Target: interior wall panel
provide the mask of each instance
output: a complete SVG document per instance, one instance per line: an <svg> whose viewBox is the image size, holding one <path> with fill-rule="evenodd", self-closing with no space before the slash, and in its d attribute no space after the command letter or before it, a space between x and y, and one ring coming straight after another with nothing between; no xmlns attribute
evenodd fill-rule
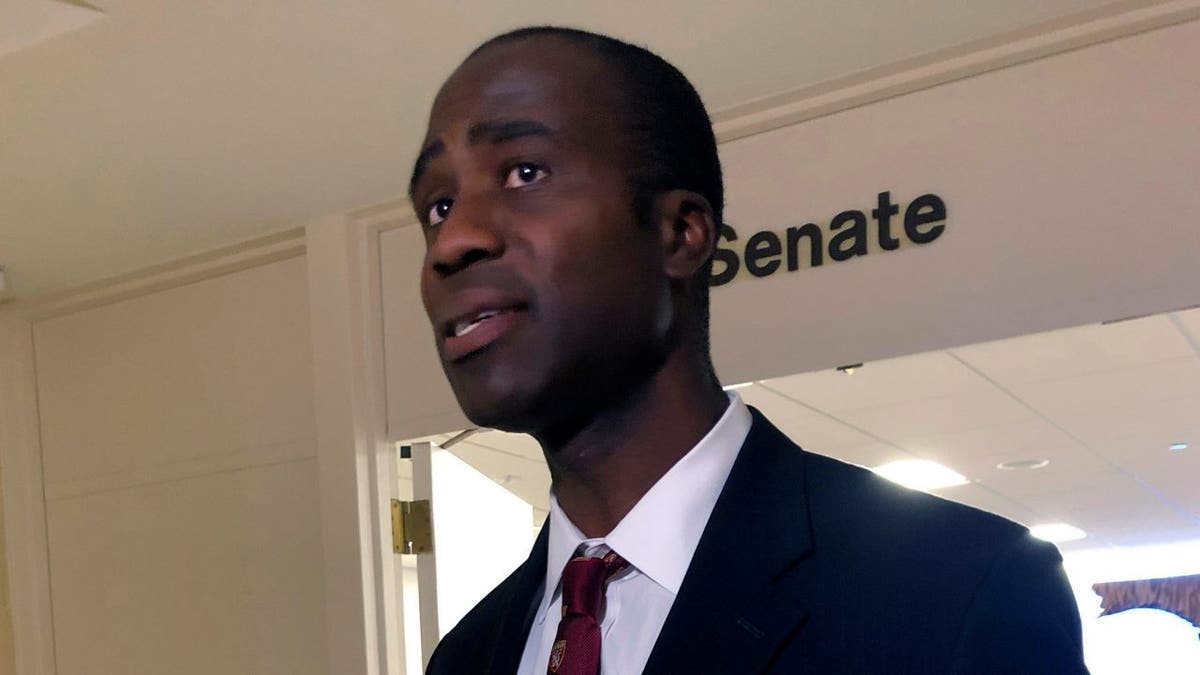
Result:
<svg viewBox="0 0 1200 675"><path fill-rule="evenodd" d="M199 476L50 501L48 506L58 671L59 675L194 675L241 674L316 675L327 672L321 594L322 562L315 458Z"/></svg>
<svg viewBox="0 0 1200 675"><path fill-rule="evenodd" d="M301 441L314 438L315 426L304 258L296 258L36 323L35 332L44 468L48 488L88 482L156 470L169 473L174 465L185 475L199 462L223 461L231 456L261 454L272 448L293 447L284 453L300 457L314 452Z"/></svg>
<svg viewBox="0 0 1200 675"><path fill-rule="evenodd" d="M59 675L250 673L275 674L318 673L326 671L322 553L305 260L297 257L43 321L34 326L57 661Z"/></svg>

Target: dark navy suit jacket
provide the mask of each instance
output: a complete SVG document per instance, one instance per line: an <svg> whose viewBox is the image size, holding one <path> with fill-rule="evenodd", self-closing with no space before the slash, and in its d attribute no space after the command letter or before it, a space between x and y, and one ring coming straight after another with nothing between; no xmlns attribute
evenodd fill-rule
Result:
<svg viewBox="0 0 1200 675"><path fill-rule="evenodd" d="M750 674L757 673L1084 674L1079 614L1054 547L1031 537L1025 528L995 515L893 485L866 470L801 450L754 410L754 422L709 521L644 672L653 675ZM442 641L426 671L434 675L515 674L522 656L546 571L547 529L543 528L527 561L474 608Z"/></svg>

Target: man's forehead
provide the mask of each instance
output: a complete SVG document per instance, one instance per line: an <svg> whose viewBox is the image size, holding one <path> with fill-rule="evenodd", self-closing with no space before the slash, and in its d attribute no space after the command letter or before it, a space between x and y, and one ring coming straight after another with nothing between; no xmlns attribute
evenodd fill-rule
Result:
<svg viewBox="0 0 1200 675"><path fill-rule="evenodd" d="M567 116L574 108L578 110L585 99L602 105L612 89L611 72L606 64L584 47L554 36L535 36L504 43L491 45L470 58L455 71L439 91L432 108L427 140L439 133L447 123L469 124L493 117L520 114L546 120L556 127L567 120L546 118Z"/></svg>

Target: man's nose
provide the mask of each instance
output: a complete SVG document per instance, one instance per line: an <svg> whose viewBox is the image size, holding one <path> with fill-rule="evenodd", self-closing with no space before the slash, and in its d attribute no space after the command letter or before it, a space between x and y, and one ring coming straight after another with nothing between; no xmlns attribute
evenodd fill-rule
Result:
<svg viewBox="0 0 1200 675"><path fill-rule="evenodd" d="M497 257L503 252L503 239L495 221L495 214L489 212L488 206L478 200L461 198L455 201L447 218L437 226L428 254L433 271L443 277L451 275L481 261Z"/></svg>

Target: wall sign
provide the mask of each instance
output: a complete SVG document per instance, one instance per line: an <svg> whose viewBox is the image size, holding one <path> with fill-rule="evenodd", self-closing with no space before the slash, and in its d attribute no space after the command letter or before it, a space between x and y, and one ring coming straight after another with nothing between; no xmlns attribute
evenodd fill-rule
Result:
<svg viewBox="0 0 1200 675"><path fill-rule="evenodd" d="M745 270L755 277L767 277L785 266L789 273L804 267L819 267L827 260L838 262L868 254L871 250L894 251L903 245L902 235L909 243L920 245L930 243L942 235L946 225L946 207L943 199L935 194L924 194L908 203L900 219L901 205L893 202L889 190L878 193L875 208L869 211L872 227L865 210L844 210L832 218L827 229L810 222L800 226L790 226L782 234L769 230L755 232L747 239L740 257L738 251L720 246L723 241L738 242L739 236L733 225L722 225L710 285L719 286L734 280L744 263Z"/></svg>

